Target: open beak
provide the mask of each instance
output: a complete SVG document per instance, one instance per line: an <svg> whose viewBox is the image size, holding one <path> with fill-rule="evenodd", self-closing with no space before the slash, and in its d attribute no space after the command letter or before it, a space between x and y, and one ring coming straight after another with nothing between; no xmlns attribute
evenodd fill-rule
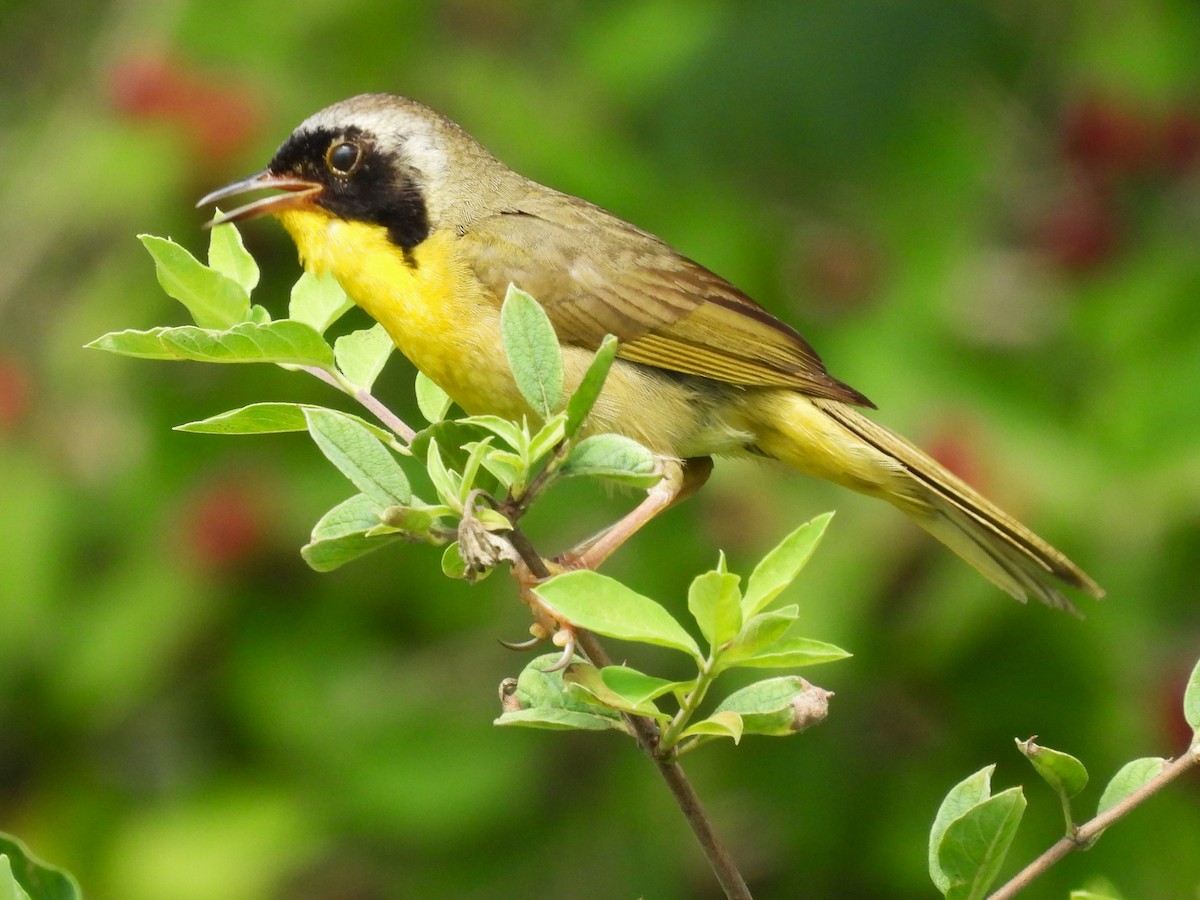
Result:
<svg viewBox="0 0 1200 900"><path fill-rule="evenodd" d="M196 205L201 207L254 191L263 190L275 190L284 192L257 199L218 215L205 224L206 228L306 206L322 189L322 184L292 176L272 174L268 169L257 174L225 186L206 195Z"/></svg>

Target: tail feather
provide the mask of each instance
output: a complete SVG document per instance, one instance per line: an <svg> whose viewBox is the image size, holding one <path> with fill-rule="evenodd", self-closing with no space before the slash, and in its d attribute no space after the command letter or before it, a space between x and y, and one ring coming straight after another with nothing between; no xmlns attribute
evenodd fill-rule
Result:
<svg viewBox="0 0 1200 900"><path fill-rule="evenodd" d="M895 462L913 479L915 491L890 492L883 495L994 583L1023 602L1031 596L1051 606L1078 614L1074 605L1055 587L1054 579L1099 598L1105 594L1101 587L1065 556L902 437L866 417L853 408L837 402L814 400L814 404L863 442Z"/></svg>

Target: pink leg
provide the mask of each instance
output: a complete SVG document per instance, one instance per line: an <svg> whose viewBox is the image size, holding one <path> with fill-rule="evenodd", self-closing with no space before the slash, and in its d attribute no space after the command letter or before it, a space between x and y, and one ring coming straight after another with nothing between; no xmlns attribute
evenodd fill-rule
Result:
<svg viewBox="0 0 1200 900"><path fill-rule="evenodd" d="M710 457L697 457L686 460L660 460L663 471L663 478L647 492L647 497L626 516L595 537L559 557L558 561L567 568L576 569L582 568L596 569L641 528L657 515L696 492L707 480L714 466Z"/></svg>

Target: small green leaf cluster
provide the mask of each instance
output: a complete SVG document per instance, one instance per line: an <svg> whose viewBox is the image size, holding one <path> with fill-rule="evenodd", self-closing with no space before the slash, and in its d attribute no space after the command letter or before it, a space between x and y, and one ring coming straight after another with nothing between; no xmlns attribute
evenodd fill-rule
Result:
<svg viewBox="0 0 1200 900"><path fill-rule="evenodd" d="M731 738L737 743L744 734L785 735L796 733L825 718L829 693L797 676L768 677L730 693L702 718L699 712L716 678L729 670L749 668L796 668L843 659L849 654L834 645L791 634L801 611L796 603L772 608L773 601L795 580L822 537L832 514L823 515L805 524L784 539L755 567L743 590L740 577L727 571L723 557L715 569L695 578L688 591L687 606L707 649L659 603L608 577L592 571L565 572L538 585L533 592L556 620L616 639L666 647L692 657L697 675L684 681L659 678L624 665L597 666L576 660L561 677L545 671L547 657L529 664L496 724L552 728L629 728L615 713L650 717L660 724L659 752L663 755L679 754L715 738ZM677 709L664 712L659 701L672 697Z"/></svg>
<svg viewBox="0 0 1200 900"><path fill-rule="evenodd" d="M934 884L946 897L961 900L985 897L1000 870L1024 813L1026 801L1021 787L1013 787L996 794L990 793L993 765L981 769L954 786L943 800L931 830L929 844L929 871ZM1171 761L1153 756L1136 759L1124 764L1105 786L1097 803L1095 817L1082 827L1076 824L1071 802L1085 789L1090 777L1083 763L1072 755L1036 744L1035 739L1017 740L1017 747L1058 798L1064 816L1066 840L1081 849L1093 846L1108 823L1102 819L1136 792L1163 776ZM1186 688L1183 703L1184 717L1194 732L1184 761L1200 758L1200 663L1196 663ZM1078 896L1101 897L1094 890L1077 892Z"/></svg>
<svg viewBox="0 0 1200 900"><path fill-rule="evenodd" d="M503 537L536 496L558 478L589 475L639 487L651 486L661 477L652 453L618 434L579 435L616 355L616 338L606 337L578 388L564 401L562 353L546 313L528 294L511 287L502 308L503 339L517 385L539 421L515 423L493 415L447 420L451 399L422 373L416 383L418 407L431 424L419 433L408 427L370 393L395 344L379 324L327 341L325 333L353 304L334 279L303 274L292 290L287 318L278 320L251 299L260 272L232 224L212 229L207 265L169 239L146 235L140 238L153 259L160 286L190 312L194 325L111 332L88 346L138 358L229 363L271 363L310 372L362 403L385 427L343 411L292 402L258 402L177 427L180 431L214 434L308 433L326 457L358 491L320 517L301 555L314 570L329 571L378 548L403 540L448 544L443 560L446 574L475 580L515 553ZM401 461L422 464L436 496L427 502L414 493Z"/></svg>
<svg viewBox="0 0 1200 900"><path fill-rule="evenodd" d="M499 535L510 530L540 494L558 479L587 475L634 487L651 487L662 477L652 453L638 443L617 434L581 435L581 430L601 391L616 354L616 338L605 337L576 390L565 400L562 351L550 321L538 303L527 293L510 285L501 309L502 340L518 389L538 419L519 423L494 415L468 416L452 420L443 419L451 401L429 378L417 377L418 406L432 424L414 436L409 450L423 461L440 503L424 511L434 516L458 519L457 536L443 554L443 571L450 576L473 580L484 576L502 560L517 561L515 549Z"/></svg>
<svg viewBox="0 0 1200 900"><path fill-rule="evenodd" d="M69 874L41 861L31 854L24 844L10 835L0 833L0 900L79 900L81 893L77 884Z"/></svg>
<svg viewBox="0 0 1200 900"><path fill-rule="evenodd" d="M251 295L259 280L259 269L232 225L212 229L208 265L203 264L181 246L168 239L144 234L139 238L153 258L159 283L167 294L187 307L195 325L123 331L104 335L87 346L138 358L229 363L264 362L300 367L312 367L366 389L391 351L390 342L347 335L332 346L321 336L324 330L352 305L333 279L304 275L293 290L289 318L275 321L265 307L251 303Z"/></svg>

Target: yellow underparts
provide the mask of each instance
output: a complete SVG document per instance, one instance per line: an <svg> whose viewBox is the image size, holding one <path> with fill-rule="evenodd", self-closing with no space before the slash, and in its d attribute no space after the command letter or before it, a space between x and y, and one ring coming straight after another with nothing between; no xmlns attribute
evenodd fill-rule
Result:
<svg viewBox="0 0 1200 900"><path fill-rule="evenodd" d="M511 377L500 342L499 307L484 299L474 278L453 252L453 236L435 234L415 248L407 259L381 226L341 220L317 211L300 210L285 212L279 217L297 245L304 267L315 274L332 273L350 297L387 331L403 354L470 413L493 413L516 419L527 411Z"/></svg>
<svg viewBox="0 0 1200 900"><path fill-rule="evenodd" d="M469 413L535 418L514 384L501 342L498 298L489 296L457 253L454 233L433 233L406 257L381 226L341 220L317 210L291 210L279 216L295 242L306 269L316 274L332 273L353 300L385 328L403 354ZM801 394L782 388L742 388L714 385L710 394L698 379L683 382L651 368L617 360L589 422L590 432L611 431L628 435L662 455L680 458L739 453L751 447L801 470L876 495L889 495L897 473L887 459L854 437ZM564 347L564 368L568 390L577 384L593 355L582 348Z"/></svg>
<svg viewBox="0 0 1200 900"><path fill-rule="evenodd" d="M807 474L832 481L857 491L905 505L905 496L913 489L913 484L896 461L851 433L805 395L787 389L765 389L755 393L744 410L756 435L757 446L764 452Z"/></svg>

